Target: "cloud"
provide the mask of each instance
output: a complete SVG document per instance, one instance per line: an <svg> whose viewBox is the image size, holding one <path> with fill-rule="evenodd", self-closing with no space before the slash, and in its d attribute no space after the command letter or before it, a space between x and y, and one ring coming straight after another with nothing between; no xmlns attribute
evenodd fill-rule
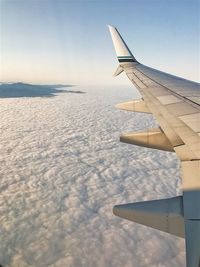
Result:
<svg viewBox="0 0 200 267"><path fill-rule="evenodd" d="M131 113L121 111L114 109L114 104L133 97L134 91L123 88L78 88L88 94L58 94L55 98L0 99L1 123L0 150L1 176L0 191L0 215L1 221L0 242L0 263L4 266L29 266L80 267L85 266L92 267L96 266L103 267L145 267L149 266L158 267L182 267L185 263L184 240L116 217L112 213L112 207L116 204L168 197L180 194L179 162L173 153L157 151L120 143L119 138L120 133L132 131L154 126L155 122L150 115Z"/></svg>

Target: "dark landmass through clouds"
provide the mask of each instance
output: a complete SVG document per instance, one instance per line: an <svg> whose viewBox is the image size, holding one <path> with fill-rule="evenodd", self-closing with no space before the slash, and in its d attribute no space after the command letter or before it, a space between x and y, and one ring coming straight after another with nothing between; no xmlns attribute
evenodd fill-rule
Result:
<svg viewBox="0 0 200 267"><path fill-rule="evenodd" d="M20 82L16 82L18 83L1 83L0 86L0 98L9 98L30 97L52 97L59 93L74 93L81 94L86 92L76 90L60 89L57 88L61 88L74 87L74 85L52 84L54 85L40 85L28 84Z"/></svg>

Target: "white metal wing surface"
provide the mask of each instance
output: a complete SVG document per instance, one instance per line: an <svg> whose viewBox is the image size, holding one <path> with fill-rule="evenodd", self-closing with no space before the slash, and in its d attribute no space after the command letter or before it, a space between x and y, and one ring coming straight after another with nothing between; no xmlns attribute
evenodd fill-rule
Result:
<svg viewBox="0 0 200 267"><path fill-rule="evenodd" d="M151 68L140 64L134 57L116 28L109 25L109 28L119 63L115 76L124 71L132 83L139 91L141 95L141 100L131 101L117 105L118 108L135 112L145 112L152 113L159 124L159 128L149 129L144 132L140 132L125 134L120 137L121 142L168 151L174 151L181 160L183 195L169 199L156 200L120 205L115 206L113 210L115 215L167 232L181 237L185 237L186 243L186 255L187 267L200 267L200 84L180 78Z"/></svg>

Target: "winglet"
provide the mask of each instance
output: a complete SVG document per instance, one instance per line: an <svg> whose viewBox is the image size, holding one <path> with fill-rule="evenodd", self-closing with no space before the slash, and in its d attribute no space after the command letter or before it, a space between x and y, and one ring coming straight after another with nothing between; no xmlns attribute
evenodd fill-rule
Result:
<svg viewBox="0 0 200 267"><path fill-rule="evenodd" d="M110 31L111 37L114 45L118 60L120 63L123 62L138 62L132 54L122 37L118 31L114 26L108 25L108 27Z"/></svg>

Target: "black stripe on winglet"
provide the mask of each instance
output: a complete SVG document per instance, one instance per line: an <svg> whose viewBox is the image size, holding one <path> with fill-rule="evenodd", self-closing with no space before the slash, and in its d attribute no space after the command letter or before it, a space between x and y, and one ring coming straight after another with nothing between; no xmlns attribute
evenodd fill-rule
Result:
<svg viewBox="0 0 200 267"><path fill-rule="evenodd" d="M132 58L130 59L118 59L119 62L137 62Z"/></svg>

